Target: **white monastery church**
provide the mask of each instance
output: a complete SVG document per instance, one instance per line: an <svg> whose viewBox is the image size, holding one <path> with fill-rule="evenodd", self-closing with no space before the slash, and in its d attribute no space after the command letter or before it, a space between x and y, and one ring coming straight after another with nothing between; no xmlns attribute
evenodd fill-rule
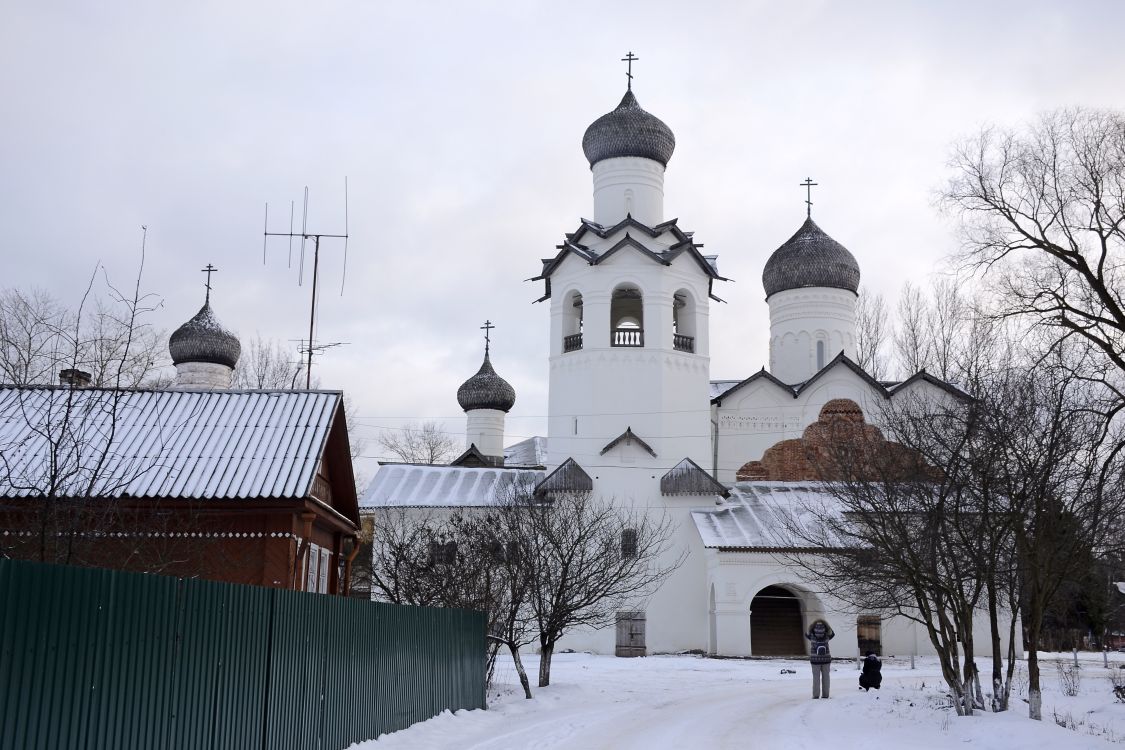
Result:
<svg viewBox="0 0 1125 750"><path fill-rule="evenodd" d="M676 524L674 556L686 552L686 560L639 612L620 612L618 626L572 634L559 647L623 654L699 651L728 656L804 654L804 630L813 619L824 616L835 629L834 653L845 658L870 647L887 656L932 652L924 631L905 619L880 620L877 614L849 611L778 556L787 550L770 518L812 495L828 496L807 456L821 436L842 434L824 423L842 422L881 441L876 422L886 402L911 394L934 398L966 398L960 390L923 372L901 382L879 382L856 364L856 309L860 270L856 257L809 218L765 260L762 279L770 316L769 366L740 381L711 381L709 322L716 284L724 281L716 256L704 254L692 234L664 212L664 179L676 142L668 125L639 106L630 86L618 106L589 125L581 142L593 177L593 218L581 219L539 271L550 306L549 434L504 449L504 417L515 401L515 391L494 371L487 349L480 371L461 386L457 396L467 415L466 452L449 466L382 464L360 504L368 514L390 507L430 509L489 505L509 483L533 481L541 492L588 490L603 498L668 515Z"/></svg>

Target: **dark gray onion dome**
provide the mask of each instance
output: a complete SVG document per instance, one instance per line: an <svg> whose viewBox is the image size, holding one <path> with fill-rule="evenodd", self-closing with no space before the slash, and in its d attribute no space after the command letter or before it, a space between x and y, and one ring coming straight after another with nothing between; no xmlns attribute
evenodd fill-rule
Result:
<svg viewBox="0 0 1125 750"><path fill-rule="evenodd" d="M188 362L214 363L234 368L239 358L241 349L239 339L221 325L210 307L208 301L196 315L173 332L169 340L169 350L173 363L177 365Z"/></svg>
<svg viewBox="0 0 1125 750"><path fill-rule="evenodd" d="M478 372L460 386L457 393L458 403L465 412L478 409L492 409L507 412L512 408L515 402L515 392L512 386L495 373L487 353Z"/></svg>
<svg viewBox="0 0 1125 750"><path fill-rule="evenodd" d="M860 269L855 257L843 246L823 232L809 217L796 233L773 253L764 267L762 278L767 298L775 293L796 288L813 287L826 287L844 289L857 293L860 280Z"/></svg>
<svg viewBox="0 0 1125 750"><path fill-rule="evenodd" d="M587 129L583 138L583 151L591 166L602 160L617 157L641 157L657 161L666 167L675 149L675 136L663 121L641 108L630 89L624 96L617 108L594 121Z"/></svg>

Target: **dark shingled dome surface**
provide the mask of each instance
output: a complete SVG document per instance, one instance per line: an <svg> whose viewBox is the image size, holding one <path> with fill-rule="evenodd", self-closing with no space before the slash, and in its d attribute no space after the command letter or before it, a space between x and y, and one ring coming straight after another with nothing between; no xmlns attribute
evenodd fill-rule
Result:
<svg viewBox="0 0 1125 750"><path fill-rule="evenodd" d="M241 348L238 338L221 325L210 307L208 301L196 315L173 332L169 340L169 350L173 363L198 362L219 364L234 368L240 355Z"/></svg>
<svg viewBox="0 0 1125 750"><path fill-rule="evenodd" d="M672 155L675 147L675 138L669 127L662 121L641 108L632 92L628 90L617 108L594 121L587 129L583 138L583 150L591 166L602 160L619 157L640 157L655 160L666 166Z"/></svg>
<svg viewBox="0 0 1125 750"><path fill-rule="evenodd" d="M458 403L464 411L479 409L493 409L507 412L514 406L515 394L513 387L502 378L495 373L487 353L478 372L459 387L457 394Z"/></svg>
<svg viewBox="0 0 1125 750"><path fill-rule="evenodd" d="M796 288L813 287L825 287L845 289L856 293L860 282L860 269L855 257L842 245L827 235L809 217L797 232L771 255L764 268L762 278L767 298L775 293Z"/></svg>

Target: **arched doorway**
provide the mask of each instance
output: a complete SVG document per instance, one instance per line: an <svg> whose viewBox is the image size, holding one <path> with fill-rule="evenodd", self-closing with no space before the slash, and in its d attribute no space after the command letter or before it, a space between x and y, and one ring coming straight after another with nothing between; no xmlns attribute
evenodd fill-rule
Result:
<svg viewBox="0 0 1125 750"><path fill-rule="evenodd" d="M751 653L755 656L793 656L804 655L806 651L803 633L803 619L800 601L794 593L780 586L768 586L760 591L753 599L751 605Z"/></svg>

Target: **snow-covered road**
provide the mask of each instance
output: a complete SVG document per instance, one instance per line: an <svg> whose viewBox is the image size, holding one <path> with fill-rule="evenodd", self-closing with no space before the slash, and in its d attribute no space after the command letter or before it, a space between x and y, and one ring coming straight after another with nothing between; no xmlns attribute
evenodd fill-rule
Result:
<svg viewBox="0 0 1125 750"><path fill-rule="evenodd" d="M899 750L962 747L1033 750L1111 747L1110 739L1125 739L1125 705L1115 704L1103 676L1093 674L1101 665L1089 665L1088 696L1069 699L1047 690L1044 723L1030 722L1023 703L1007 714L959 718L943 706L936 664L922 661L914 671L906 661L887 661L883 690L868 693L858 690L855 663L839 661L834 664L831 700L812 700L808 666L806 662L719 660L680 656L621 659L583 654L559 654L555 659L551 688L535 689L535 700L526 701L515 691L515 675L503 667L498 672L499 687L490 694L491 710L445 714L397 733L354 746L358 750L441 750L447 748L494 750L566 748L619 750L677 748L753 748L757 750L825 750L829 748L892 748ZM1057 727L1053 714L1074 718L1078 732Z"/></svg>

